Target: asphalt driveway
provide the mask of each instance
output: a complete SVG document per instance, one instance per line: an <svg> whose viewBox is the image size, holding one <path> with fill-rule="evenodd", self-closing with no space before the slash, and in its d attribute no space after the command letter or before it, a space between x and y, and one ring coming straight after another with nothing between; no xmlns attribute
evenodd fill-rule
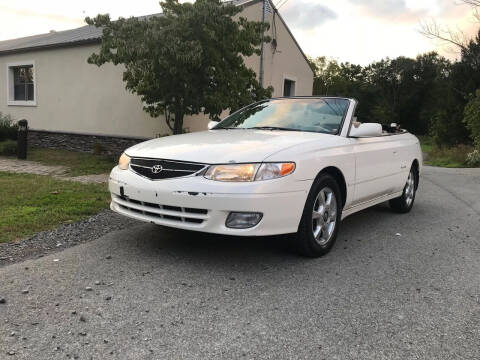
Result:
<svg viewBox="0 0 480 360"><path fill-rule="evenodd" d="M312 260L292 255L285 251L283 238L231 238L164 229L147 224L140 224L128 229L110 233L96 240L40 258L0 268L0 298L5 297L6 303L0 303L0 358L25 359L292 359L479 359L480 348L480 171L426 168L414 208L411 213L403 215L393 214L385 204L346 218L333 251L325 257Z"/></svg>

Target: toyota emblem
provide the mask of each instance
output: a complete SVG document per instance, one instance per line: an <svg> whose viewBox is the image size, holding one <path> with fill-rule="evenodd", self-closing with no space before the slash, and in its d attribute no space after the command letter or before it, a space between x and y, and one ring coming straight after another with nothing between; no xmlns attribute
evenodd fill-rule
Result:
<svg viewBox="0 0 480 360"><path fill-rule="evenodd" d="M162 165L158 164L153 166L152 167L151 169L152 173L156 174L160 173L163 169Z"/></svg>

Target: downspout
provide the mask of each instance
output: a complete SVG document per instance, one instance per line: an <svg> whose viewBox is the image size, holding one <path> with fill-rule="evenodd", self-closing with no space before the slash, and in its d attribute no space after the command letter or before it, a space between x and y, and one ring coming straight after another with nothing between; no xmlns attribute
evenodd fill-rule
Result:
<svg viewBox="0 0 480 360"><path fill-rule="evenodd" d="M259 81L262 88L264 87L264 37L264 31L263 27L265 23L265 10L266 12L265 5L265 1L269 1L267 0L263 0L262 13L262 26L261 45L260 66L259 77Z"/></svg>

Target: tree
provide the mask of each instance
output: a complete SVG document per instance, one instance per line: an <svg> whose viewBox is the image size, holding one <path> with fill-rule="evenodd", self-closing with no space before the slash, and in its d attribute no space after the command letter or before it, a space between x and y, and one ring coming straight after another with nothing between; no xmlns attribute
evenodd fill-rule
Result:
<svg viewBox="0 0 480 360"><path fill-rule="evenodd" d="M442 25L434 19L425 20L420 23L420 33L429 39L438 40L446 44L451 45L463 52L467 50L468 46L469 38L458 26L454 29L446 25ZM458 0L457 5L466 5L471 7L473 17L473 21L480 23L480 0Z"/></svg>
<svg viewBox="0 0 480 360"><path fill-rule="evenodd" d="M314 77L313 94L320 95L328 95L331 88L338 79L339 71L339 67L338 63L334 60L329 60L324 56L313 59L309 59L312 69L314 73Z"/></svg>
<svg viewBox="0 0 480 360"><path fill-rule="evenodd" d="M245 66L243 58L260 54L261 34L268 28L268 24L248 20L242 17L237 20L233 19L242 9L229 3L223 3L219 0L198 0L194 3L181 4L176 0L165 0L160 2L164 14L136 18L120 19L112 21L108 15L99 15L94 18L85 18L88 24L104 28L100 52L90 55L88 62L100 66L106 63L122 64L126 67L123 76L127 90L139 95L144 104L144 110L154 117L164 114L167 125L176 134L183 132L183 120L185 115L192 115L202 112L209 115L210 119L217 119L224 109L235 110L249 103L271 96L273 88L262 88L256 78L255 72Z"/></svg>
<svg viewBox="0 0 480 360"><path fill-rule="evenodd" d="M443 112L443 116L439 116L432 118L431 129L431 133L438 143L446 145L453 145L461 143L470 143L472 136L464 121L464 111L465 107L471 98L470 95L480 88L480 69L478 64L480 64L480 33L466 44L465 50L461 50L461 59L450 66L448 70L448 74L445 81L439 82L436 85L438 95L437 108ZM448 133L443 130L441 129L448 129Z"/></svg>
<svg viewBox="0 0 480 360"><path fill-rule="evenodd" d="M384 59L373 63L365 67L349 63L341 63L321 57L311 60L311 65L315 72L314 85L314 94L353 97L359 101L359 105L356 111L356 115L361 122L379 122L385 124L396 122L414 133L421 135L427 134L434 115L438 118L437 113L439 107L443 108L448 90L450 91L448 79L451 69L451 63L436 53L432 52L418 56L414 59L403 57L392 59ZM460 128L464 128L460 120Z"/></svg>
<svg viewBox="0 0 480 360"><path fill-rule="evenodd" d="M467 127L470 131L475 145L477 149L480 149L480 90L477 90L474 96L472 95L470 100L465 107L464 112L464 120L463 120Z"/></svg>

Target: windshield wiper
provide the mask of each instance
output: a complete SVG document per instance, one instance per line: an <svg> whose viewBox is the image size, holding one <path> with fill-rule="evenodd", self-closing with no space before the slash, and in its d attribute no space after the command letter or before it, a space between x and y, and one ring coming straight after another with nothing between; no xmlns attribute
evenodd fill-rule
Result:
<svg viewBox="0 0 480 360"><path fill-rule="evenodd" d="M278 127L272 126L260 126L256 127L252 127L247 129L252 129L269 130L275 130L292 131L301 131L301 130L289 128Z"/></svg>

